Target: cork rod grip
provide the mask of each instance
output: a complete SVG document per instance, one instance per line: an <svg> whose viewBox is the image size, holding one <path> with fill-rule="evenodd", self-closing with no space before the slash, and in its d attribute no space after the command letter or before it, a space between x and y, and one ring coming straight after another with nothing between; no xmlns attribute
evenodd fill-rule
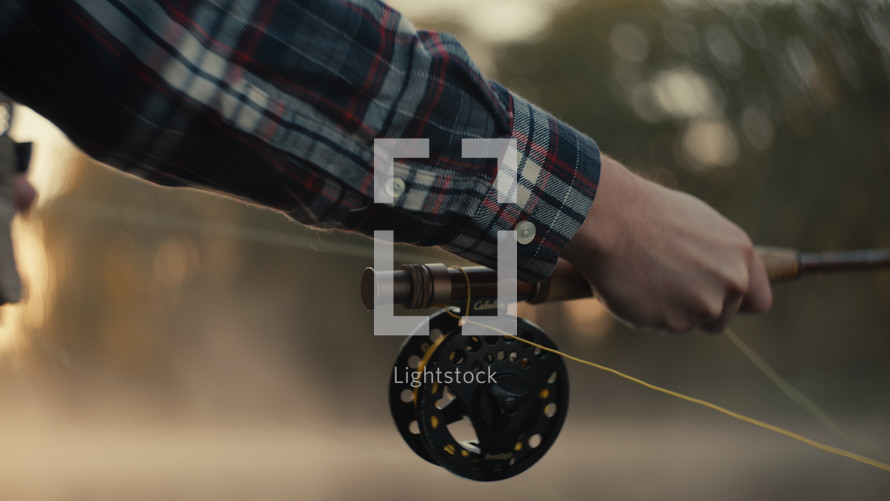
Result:
<svg viewBox="0 0 890 501"><path fill-rule="evenodd" d="M794 249L770 247L756 247L755 250L758 257L764 265L769 281L773 282L792 279L800 276L802 271L799 253Z"/></svg>
<svg viewBox="0 0 890 501"><path fill-rule="evenodd" d="M553 301L562 301L589 297L593 295L589 285L572 265L564 260L560 260L554 273L542 284L538 292L529 302L535 304ZM801 272L800 258L798 253L795 249L768 247L756 247L755 251L758 257L764 265L768 278L772 282L792 279L798 277Z"/></svg>

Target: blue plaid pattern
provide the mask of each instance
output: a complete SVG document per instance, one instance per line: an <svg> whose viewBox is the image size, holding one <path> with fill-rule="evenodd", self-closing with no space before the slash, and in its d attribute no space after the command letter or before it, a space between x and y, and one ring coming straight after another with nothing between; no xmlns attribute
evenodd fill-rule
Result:
<svg viewBox="0 0 890 501"><path fill-rule="evenodd" d="M411 23L387 5L371 0L7 0L0 7L0 89L54 121L83 151L103 162L156 183L200 187L224 192L280 211L305 224L371 233L375 230L393 230L398 241L424 246L438 245L475 262L496 267L497 233L528 219L538 228L533 243L519 246L519 278L537 282L551 273L559 251L577 232L595 195L601 163L595 142L481 75L459 43L447 34L415 30ZM373 204L373 143L375 138L428 138L431 158L398 161L394 174L405 181L406 191L391 205ZM517 204L498 205L496 187L497 159L462 159L460 142L465 138L514 138L519 151Z"/></svg>

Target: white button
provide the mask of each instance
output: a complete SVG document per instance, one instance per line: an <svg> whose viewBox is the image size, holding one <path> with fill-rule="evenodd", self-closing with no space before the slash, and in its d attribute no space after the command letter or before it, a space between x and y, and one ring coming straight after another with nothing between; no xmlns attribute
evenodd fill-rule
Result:
<svg viewBox="0 0 890 501"><path fill-rule="evenodd" d="M527 221L520 221L515 228L518 243L524 245L531 243L534 239L536 234L536 228L533 222Z"/></svg>
<svg viewBox="0 0 890 501"><path fill-rule="evenodd" d="M399 198L405 191L406 186L404 180L398 178L394 178L391 185L386 185L385 187L387 194L391 196L394 200Z"/></svg>

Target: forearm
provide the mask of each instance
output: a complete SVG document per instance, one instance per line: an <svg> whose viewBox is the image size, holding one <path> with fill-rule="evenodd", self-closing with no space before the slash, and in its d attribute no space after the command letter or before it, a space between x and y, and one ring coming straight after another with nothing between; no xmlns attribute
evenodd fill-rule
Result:
<svg viewBox="0 0 890 501"><path fill-rule="evenodd" d="M28 10L0 35L0 86L59 125L84 151L105 163L161 184L198 186L225 192L283 211L304 223L362 231L394 229L398 240L423 245L439 245L479 263L496 265L496 234L528 219L536 230L533 241L519 247L520 276L535 281L549 274L557 255L581 225L596 191L600 155L594 142L483 77L454 38L442 34L416 31L399 14L376 2L289 2L223 11L207 2L192 2L186 11L149 1L97 2L42 1L27 2ZM407 184L392 206L373 204L373 145L376 138L429 138L431 159L400 161L395 174ZM498 205L496 185L497 160L463 158L461 141L466 138L514 138L519 149L517 205Z"/></svg>

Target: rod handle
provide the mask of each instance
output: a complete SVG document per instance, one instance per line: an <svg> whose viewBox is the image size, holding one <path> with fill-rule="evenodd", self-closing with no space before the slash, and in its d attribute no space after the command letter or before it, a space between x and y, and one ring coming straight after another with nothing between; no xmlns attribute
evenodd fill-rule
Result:
<svg viewBox="0 0 890 501"><path fill-rule="evenodd" d="M555 271L546 281L542 283L538 293L528 301L535 304L551 301L561 301L591 297L593 294L588 283L572 265L561 259ZM770 282L775 282L792 279L800 276L802 270L799 253L795 249L772 247L756 247L754 251L763 264Z"/></svg>
<svg viewBox="0 0 890 501"><path fill-rule="evenodd" d="M410 309L419 309L450 304L459 304L467 298L467 279L470 283L470 298L491 298L497 296L497 274L493 270L478 266L459 269L450 269L440 264L421 265L405 265L399 270L379 274L369 267L363 274L361 287L362 299L367 309L372 309L379 303L400 305ZM593 293L590 285L568 261L560 260L551 276L540 284L531 284L519 281L517 296L533 304L556 301L564 301L592 297ZM803 270L800 254L791 248L757 247L755 251L765 267L770 281L788 280L799 276Z"/></svg>
<svg viewBox="0 0 890 501"><path fill-rule="evenodd" d="M800 255L796 250L788 248L768 247L756 247L755 251L758 257L763 264L768 278L770 282L774 282L792 279L800 276L802 271Z"/></svg>

